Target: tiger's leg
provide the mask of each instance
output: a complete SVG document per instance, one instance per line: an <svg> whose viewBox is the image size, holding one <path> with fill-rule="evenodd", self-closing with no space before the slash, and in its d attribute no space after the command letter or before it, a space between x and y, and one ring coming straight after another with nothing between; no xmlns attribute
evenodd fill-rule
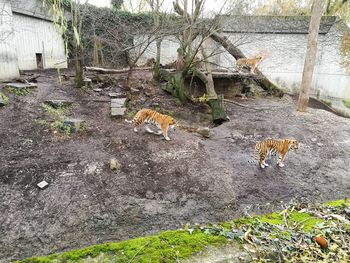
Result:
<svg viewBox="0 0 350 263"><path fill-rule="evenodd" d="M146 125L145 130L150 133L154 134L157 132L155 132L147 126Z"/></svg>
<svg viewBox="0 0 350 263"><path fill-rule="evenodd" d="M168 126L163 126L161 127L163 134L164 137L168 142L170 139L167 134L168 130Z"/></svg>
<svg viewBox="0 0 350 263"><path fill-rule="evenodd" d="M137 128L142 124L138 122L134 122L134 126L133 124L134 128L134 132L138 132L138 129Z"/></svg>
<svg viewBox="0 0 350 263"><path fill-rule="evenodd" d="M287 155L283 153L279 153L281 154L278 154L278 161L277 162L279 167L284 167L285 165L284 166L283 162L286 156Z"/></svg>
<svg viewBox="0 0 350 263"><path fill-rule="evenodd" d="M261 152L259 156L259 163L260 167L264 169L267 165L268 166L265 161L266 155L268 153L264 152Z"/></svg>

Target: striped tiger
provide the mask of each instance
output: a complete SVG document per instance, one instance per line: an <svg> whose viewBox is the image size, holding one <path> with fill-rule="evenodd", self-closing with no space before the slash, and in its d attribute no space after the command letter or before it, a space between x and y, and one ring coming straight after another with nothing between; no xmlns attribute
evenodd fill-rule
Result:
<svg viewBox="0 0 350 263"><path fill-rule="evenodd" d="M256 143L255 148L259 155L259 164L261 168L265 168L269 165L265 162L265 159L269 154L274 155L278 152L278 156L277 163L280 167L284 167L284 166L283 162L285 158L287 153L290 149L294 150L299 148L299 144L298 141L291 139L267 139Z"/></svg>
<svg viewBox="0 0 350 263"><path fill-rule="evenodd" d="M145 128L147 132L159 135L163 134L164 138L169 141L170 139L168 136L168 131L169 127L173 130L177 124L176 120L170 116L158 113L159 112L149 109L140 109L142 110L138 111L132 121L126 120L125 121L129 123L133 123L134 131L138 133L138 127L143 123L156 125L155 126L160 130L156 131L151 130L147 125L146 128Z"/></svg>

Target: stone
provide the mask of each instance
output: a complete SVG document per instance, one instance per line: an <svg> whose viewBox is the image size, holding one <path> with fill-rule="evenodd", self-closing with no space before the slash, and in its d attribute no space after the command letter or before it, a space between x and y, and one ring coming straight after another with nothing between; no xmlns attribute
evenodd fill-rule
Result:
<svg viewBox="0 0 350 263"><path fill-rule="evenodd" d="M114 171L119 171L121 169L121 165L118 160L113 158L112 160L111 158L109 162L110 168L113 172Z"/></svg>
<svg viewBox="0 0 350 263"><path fill-rule="evenodd" d="M1 95L0 93L0 107L7 105L6 104L2 96Z"/></svg>
<svg viewBox="0 0 350 263"><path fill-rule="evenodd" d="M140 92L140 90L139 89L131 88L130 90L132 94L135 94Z"/></svg>
<svg viewBox="0 0 350 263"><path fill-rule="evenodd" d="M92 83L92 80L89 78L85 78L83 79L84 85L84 86L89 87L91 87Z"/></svg>
<svg viewBox="0 0 350 263"><path fill-rule="evenodd" d="M116 98L120 96L121 94L116 92L112 92L108 94L110 96L108 97L115 98Z"/></svg>
<svg viewBox="0 0 350 263"><path fill-rule="evenodd" d="M84 122L85 124L85 120L80 119L76 119L73 118L69 119L64 120L64 124L70 127L70 131L73 133L77 132L82 129Z"/></svg>
<svg viewBox="0 0 350 263"><path fill-rule="evenodd" d="M126 99L127 98L113 98L115 99L111 99L111 108L119 108L124 106Z"/></svg>
<svg viewBox="0 0 350 263"><path fill-rule="evenodd" d="M311 138L312 143L313 142L316 142L317 140L317 138Z"/></svg>
<svg viewBox="0 0 350 263"><path fill-rule="evenodd" d="M199 127L201 128L197 128L196 132L206 138L210 138L210 128L206 127Z"/></svg>
<svg viewBox="0 0 350 263"><path fill-rule="evenodd" d="M37 185L40 189L44 189L45 188L49 185L46 181L43 181L37 184Z"/></svg>
<svg viewBox="0 0 350 263"><path fill-rule="evenodd" d="M96 88L92 90L96 92L101 92L103 90L100 88Z"/></svg>
<svg viewBox="0 0 350 263"><path fill-rule="evenodd" d="M72 104L72 101L69 101L61 99L55 99L51 100L46 100L45 103L56 109L59 108L68 106Z"/></svg>
<svg viewBox="0 0 350 263"><path fill-rule="evenodd" d="M111 108L111 116L124 116L126 109L127 108L124 107L120 108Z"/></svg>
<svg viewBox="0 0 350 263"><path fill-rule="evenodd" d="M5 88L10 88L22 90L21 89L33 88L37 88L37 84L33 83L9 83L7 84L6 84Z"/></svg>

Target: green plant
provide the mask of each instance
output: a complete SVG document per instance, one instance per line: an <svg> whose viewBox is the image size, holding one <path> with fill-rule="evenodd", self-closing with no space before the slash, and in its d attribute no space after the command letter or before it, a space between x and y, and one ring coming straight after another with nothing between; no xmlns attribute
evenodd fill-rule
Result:
<svg viewBox="0 0 350 263"><path fill-rule="evenodd" d="M55 108L47 104L43 103L42 102L41 107L53 120L50 124L47 120L39 120L38 123L44 126L48 127L52 130L58 132L68 135L72 132L72 130L70 126L64 123L64 121L67 117L65 116L65 112L67 109L67 107L63 107Z"/></svg>
<svg viewBox="0 0 350 263"><path fill-rule="evenodd" d="M205 93L197 99L200 101L198 102L202 103L206 103L208 100L207 94Z"/></svg>
<svg viewBox="0 0 350 263"><path fill-rule="evenodd" d="M347 99L343 99L343 103L345 107L350 108L350 100Z"/></svg>
<svg viewBox="0 0 350 263"><path fill-rule="evenodd" d="M18 96L24 96L28 95L31 91L30 89L24 88L19 89L17 88L10 87L6 87L6 89L8 92Z"/></svg>
<svg viewBox="0 0 350 263"><path fill-rule="evenodd" d="M9 98L7 96L0 92L0 97L2 97L2 98L5 106L6 105L9 103Z"/></svg>

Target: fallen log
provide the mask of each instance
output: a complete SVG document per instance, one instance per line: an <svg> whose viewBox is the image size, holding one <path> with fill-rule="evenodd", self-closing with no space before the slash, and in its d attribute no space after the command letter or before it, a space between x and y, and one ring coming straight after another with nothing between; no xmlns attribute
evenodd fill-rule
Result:
<svg viewBox="0 0 350 263"><path fill-rule="evenodd" d="M103 74L111 74L126 73L130 71L130 70L134 71L139 70L152 70L152 67L140 67L130 68L116 69L112 69L96 67L85 67L86 72L87 71L91 71Z"/></svg>

